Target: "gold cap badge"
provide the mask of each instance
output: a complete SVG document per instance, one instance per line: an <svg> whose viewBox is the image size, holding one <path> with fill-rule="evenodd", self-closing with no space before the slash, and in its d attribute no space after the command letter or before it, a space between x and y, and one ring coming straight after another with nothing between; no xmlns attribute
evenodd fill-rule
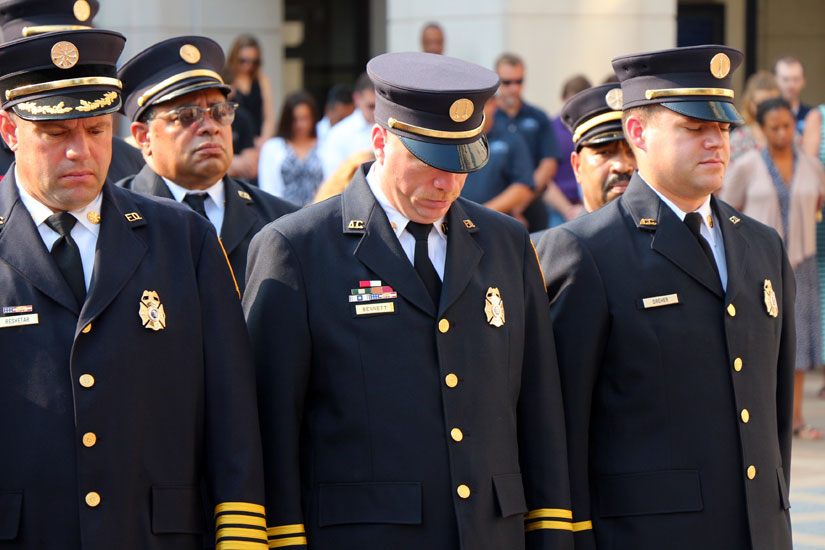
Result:
<svg viewBox="0 0 825 550"><path fill-rule="evenodd" d="M84 22L88 20L91 14L91 9L89 3L85 0L77 0L73 6L73 12L76 19L81 22Z"/></svg>
<svg viewBox="0 0 825 550"><path fill-rule="evenodd" d="M166 319L163 305L160 303L158 293L155 291L144 290L140 302L139 314L143 327L156 331L165 329Z"/></svg>
<svg viewBox="0 0 825 550"><path fill-rule="evenodd" d="M489 287L486 293L485 300L485 313L489 324L496 327L502 327L505 323L505 312L499 289L497 288Z"/></svg>
<svg viewBox="0 0 825 550"><path fill-rule="evenodd" d="M87 214L87 218L91 223L95 224L99 224L101 219L100 214L94 211L89 211Z"/></svg>
<svg viewBox="0 0 825 550"><path fill-rule="evenodd" d="M763 287L764 291L764 300L767 312L770 316L774 318L778 316L778 305L776 295L772 287L772 283L769 279L765 279Z"/></svg>
<svg viewBox="0 0 825 550"><path fill-rule="evenodd" d="M186 62L190 64L194 64L198 62L201 58L201 54L197 47L191 44L186 44L180 47L179 53L181 58Z"/></svg>
<svg viewBox="0 0 825 550"><path fill-rule="evenodd" d="M474 106L471 100L465 98L461 98L452 103L449 112L451 119L456 122L463 122L469 119L472 115L474 111Z"/></svg>
<svg viewBox="0 0 825 550"><path fill-rule="evenodd" d="M710 70L714 77L718 79L724 78L730 73L730 59L725 53L718 53L710 60Z"/></svg>
<svg viewBox="0 0 825 550"><path fill-rule="evenodd" d="M59 41L51 49L51 58L54 65L62 69L68 69L76 65L79 59L79 53L77 47L69 41Z"/></svg>
<svg viewBox="0 0 825 550"><path fill-rule="evenodd" d="M607 93L605 97L605 101L610 108L617 111L622 109L623 105L623 94L621 88L614 88Z"/></svg>

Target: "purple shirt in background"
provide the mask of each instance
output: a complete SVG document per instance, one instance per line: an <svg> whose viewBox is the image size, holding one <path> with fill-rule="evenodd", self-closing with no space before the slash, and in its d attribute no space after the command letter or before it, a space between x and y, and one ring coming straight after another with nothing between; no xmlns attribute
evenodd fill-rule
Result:
<svg viewBox="0 0 825 550"><path fill-rule="evenodd" d="M572 134L564 124L560 117L554 117L551 121L551 125L561 154L555 179L556 184L566 197L572 203L581 203L580 189L574 175L570 161L570 156L575 148L572 139Z"/></svg>

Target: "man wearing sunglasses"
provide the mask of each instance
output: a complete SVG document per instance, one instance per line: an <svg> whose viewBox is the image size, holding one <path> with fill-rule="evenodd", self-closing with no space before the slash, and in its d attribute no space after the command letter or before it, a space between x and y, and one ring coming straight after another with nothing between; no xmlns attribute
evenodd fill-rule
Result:
<svg viewBox="0 0 825 550"><path fill-rule="evenodd" d="M561 155L549 118L544 111L524 101L522 95L525 71L523 60L517 55L510 53L504 53L496 60L495 69L502 82L498 94L498 109L496 113L496 125L521 135L527 144L533 166L533 175L535 187L535 197L523 213L531 232L542 230L548 226L549 216L541 196L546 195L549 203L560 213L568 219L574 216L577 212L553 182Z"/></svg>
<svg viewBox="0 0 825 550"><path fill-rule="evenodd" d="M267 223L297 209L294 205L264 192L253 186L226 176L233 154L231 125L238 105L225 99L231 88L223 83L219 73L224 64L224 55L219 45L211 39L195 36L185 36L165 40L141 52L121 67L119 75L124 87L124 113L132 121L131 132L146 161L146 167L141 172L117 184L133 190L182 202L209 220L219 234L241 292L244 288L247 250L251 238Z"/></svg>

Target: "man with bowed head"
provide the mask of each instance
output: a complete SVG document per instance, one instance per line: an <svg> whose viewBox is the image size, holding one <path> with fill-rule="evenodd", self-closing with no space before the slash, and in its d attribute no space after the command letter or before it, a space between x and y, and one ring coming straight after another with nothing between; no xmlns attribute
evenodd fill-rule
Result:
<svg viewBox="0 0 825 550"><path fill-rule="evenodd" d="M525 228L515 220L459 197L467 174L484 166L490 150L483 132L483 106L498 86L498 77L487 69L453 58L417 52L379 55L366 68L376 90L375 124L370 132L376 162L362 165L344 193L270 224L252 241L244 306L256 356L265 457L269 546L339 550L374 548L453 550L547 549L572 548L569 499L563 420L549 311L535 254Z"/></svg>

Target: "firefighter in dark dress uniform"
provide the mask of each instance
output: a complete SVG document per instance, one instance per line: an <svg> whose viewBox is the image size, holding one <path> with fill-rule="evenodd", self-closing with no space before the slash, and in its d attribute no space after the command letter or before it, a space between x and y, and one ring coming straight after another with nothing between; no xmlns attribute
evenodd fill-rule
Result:
<svg viewBox="0 0 825 550"><path fill-rule="evenodd" d="M208 37L186 36L169 39L149 47L122 66L118 74L124 85L124 113L132 122L132 136L143 152L147 164L138 174L117 183L132 190L182 202L209 219L219 234L241 291L244 287L247 252L252 237L267 223L297 209L296 205L267 193L247 183L226 176L233 155L231 126L237 104L227 101L226 96L231 91L219 75L224 65L224 55L219 45Z"/></svg>
<svg viewBox="0 0 825 550"><path fill-rule="evenodd" d="M721 187L729 156L729 128L743 121L733 106L732 73L742 61L742 53L724 46L699 46L625 56L612 60L623 91L624 135L633 147L638 167L623 195L600 209L548 232L537 244L549 294L564 395L574 521L592 521L593 529L577 532L576 548L654 550L791 550L788 494L795 343L794 320L794 277L778 234L711 195Z"/></svg>
<svg viewBox="0 0 825 550"><path fill-rule="evenodd" d="M271 223L252 240L244 305L256 355L265 464L270 546L335 550L374 548L402 550L499 550L572 548L572 531L586 526L571 523L562 415L549 310L535 253L524 227L511 218L459 197L467 173L483 167L490 155L483 131L483 105L499 84L495 73L469 63L431 53L384 54L370 61L367 70L376 88L376 125L371 131L376 163L362 166L343 194Z"/></svg>
<svg viewBox="0 0 825 550"><path fill-rule="evenodd" d="M122 106L115 64L125 42L123 35L99 29L47 33L0 45L0 132L17 157L0 184L0 348L5 356L0 374L0 428L4 446L0 458L0 547L31 550L62 548L98 550L201 550L209 525L217 526L216 549L266 549L262 461L251 351L238 296L214 230L203 218L175 203L126 191L105 180L111 153L112 114ZM203 500L210 504L208 518L203 514Z"/></svg>

